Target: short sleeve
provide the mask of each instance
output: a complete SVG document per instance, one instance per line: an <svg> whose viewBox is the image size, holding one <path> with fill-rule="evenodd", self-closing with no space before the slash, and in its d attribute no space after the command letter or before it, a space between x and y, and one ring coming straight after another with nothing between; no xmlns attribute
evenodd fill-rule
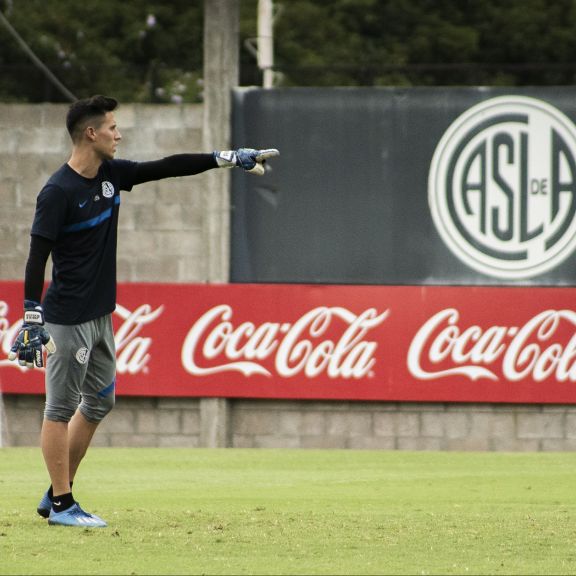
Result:
<svg viewBox="0 0 576 576"><path fill-rule="evenodd" d="M58 187L48 184L41 191L37 199L35 215L32 227L31 234L43 237L54 241L57 240L66 220L68 209L68 202L64 191Z"/></svg>
<svg viewBox="0 0 576 576"><path fill-rule="evenodd" d="M135 179L137 162L126 160L113 160L112 162L113 170L115 171L120 190L131 191L131 190L135 183Z"/></svg>

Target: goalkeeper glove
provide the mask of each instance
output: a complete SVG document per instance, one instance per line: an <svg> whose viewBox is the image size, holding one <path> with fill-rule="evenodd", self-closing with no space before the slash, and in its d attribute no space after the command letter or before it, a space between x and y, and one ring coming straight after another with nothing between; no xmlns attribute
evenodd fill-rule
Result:
<svg viewBox="0 0 576 576"><path fill-rule="evenodd" d="M258 150L249 148L241 148L237 150L223 151L215 151L214 156L219 167L241 167L246 171L258 175L263 175L265 172L264 163L269 158L279 156L279 151L275 149Z"/></svg>
<svg viewBox="0 0 576 576"><path fill-rule="evenodd" d="M49 354L53 354L56 350L56 346L53 339L44 327L44 321L43 310L39 303L25 299L24 304L24 313L23 324L8 355L9 360L14 360L18 357L18 362L21 366L25 366L31 368L35 366L40 368L44 366L43 357L42 346L45 346Z"/></svg>

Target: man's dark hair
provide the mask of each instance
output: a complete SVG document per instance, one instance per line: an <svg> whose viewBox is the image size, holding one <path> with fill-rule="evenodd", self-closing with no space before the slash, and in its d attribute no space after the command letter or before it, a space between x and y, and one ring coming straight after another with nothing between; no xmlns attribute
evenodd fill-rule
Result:
<svg viewBox="0 0 576 576"><path fill-rule="evenodd" d="M82 133L89 123L94 121L101 122L106 113L115 110L118 105L117 100L100 95L94 95L94 96L74 102L70 107L67 115L66 122L67 129L74 143L78 141Z"/></svg>

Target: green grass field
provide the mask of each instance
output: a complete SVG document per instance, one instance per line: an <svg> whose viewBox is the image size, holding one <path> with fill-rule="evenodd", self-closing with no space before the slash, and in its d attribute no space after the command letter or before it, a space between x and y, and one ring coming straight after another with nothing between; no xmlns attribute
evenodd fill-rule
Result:
<svg viewBox="0 0 576 576"><path fill-rule="evenodd" d="M576 574L576 453L529 454L344 451L146 449L91 449L75 484L75 495L84 507L109 521L107 529L50 528L35 512L36 505L46 487L46 477L39 449L0 449L0 574L490 574Z"/></svg>

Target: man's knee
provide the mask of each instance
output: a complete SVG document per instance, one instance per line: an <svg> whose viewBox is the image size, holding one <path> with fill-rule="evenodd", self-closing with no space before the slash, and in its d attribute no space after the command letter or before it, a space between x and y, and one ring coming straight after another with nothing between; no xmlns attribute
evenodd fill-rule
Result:
<svg viewBox="0 0 576 576"><path fill-rule="evenodd" d="M83 415L89 422L98 423L103 420L106 416L113 408L115 404L115 381L113 381L111 385L101 391L96 396L84 397L79 409Z"/></svg>
<svg viewBox="0 0 576 576"><path fill-rule="evenodd" d="M44 411L44 418L47 420L57 422L69 422L78 408L78 402L70 402L65 404L63 403L57 405L49 404L47 401Z"/></svg>

